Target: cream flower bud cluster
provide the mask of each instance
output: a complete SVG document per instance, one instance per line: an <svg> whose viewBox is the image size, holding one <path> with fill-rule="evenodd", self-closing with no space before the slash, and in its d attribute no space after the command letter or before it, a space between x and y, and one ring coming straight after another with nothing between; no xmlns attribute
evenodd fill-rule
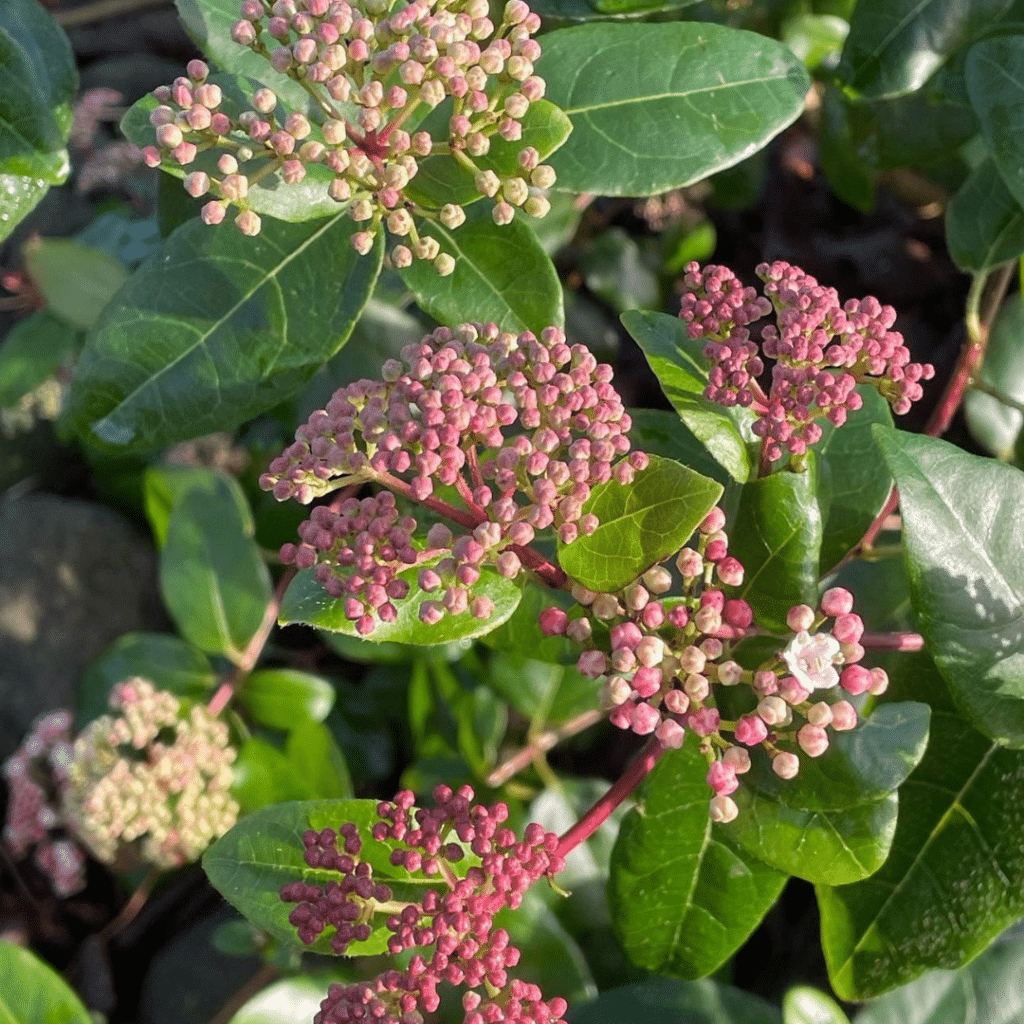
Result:
<svg viewBox="0 0 1024 1024"><path fill-rule="evenodd" d="M198 705L187 711L173 694L157 690L145 679L134 678L117 685L110 694L111 712L91 722L75 741L62 800L64 816L69 826L99 860L113 863L124 844L137 843L143 861L168 869L196 859L211 841L228 830L237 819L238 805L230 795L235 751L229 744L227 726Z"/></svg>
<svg viewBox="0 0 1024 1024"><path fill-rule="evenodd" d="M226 103L203 61L190 62L187 75L155 93L161 104L151 116L157 143L144 152L151 166L165 161L187 168L206 150L221 150L215 173L199 169L185 175L185 189L194 196L212 195L203 209L204 221L219 224L231 204L241 210L234 222L245 234L257 234L262 222L247 202L251 185L272 174L288 186L300 183L314 164L330 172L329 192L361 227L351 239L358 252L369 252L382 229L395 241L388 255L395 266L409 266L414 259L431 260L440 274L451 273L454 263L435 238L422 234L416 220L436 221L453 230L466 219L464 207L453 203L419 203L406 191L426 157L448 154L472 176L479 193L491 199L494 222L508 224L518 209L539 218L550 208L543 192L554 183L554 170L540 163L538 150L524 144L518 152L518 171L500 174L486 164L494 140L515 144L523 139L523 119L532 103L544 96L544 81L532 72L541 47L533 37L541 21L522 0L508 0L499 25L490 20L488 0L415 0L407 4L374 0L245 0L232 33L234 40L266 59L274 69L301 84L316 102L313 116L287 110L270 88L257 88L248 110ZM424 115L449 100L450 110L441 127L419 128Z"/></svg>
<svg viewBox="0 0 1024 1024"><path fill-rule="evenodd" d="M484 619L494 610L489 598L472 593L486 563L510 580L524 571L525 550L539 531L551 529L565 545L597 529L597 518L582 511L595 485L614 480L627 485L649 461L644 453L628 453L630 420L611 382L612 370L581 345L569 346L561 329L549 327L538 336L500 331L495 325L464 324L455 329L440 328L384 366L381 381L361 380L340 390L296 432L296 441L271 463L259 484L280 500L294 497L305 503L343 484L374 482L449 519L466 531L456 537L441 523L430 529L423 549L413 544L417 520L400 516L390 495L344 501L337 510L321 505L300 529L301 545L286 544L280 554L285 563L311 568L331 595L346 600L346 615L363 634L396 617L396 605L409 591L396 574L417 566L416 583L431 598L420 601L419 616L427 624L467 611ZM458 507L449 506L436 495L454 488Z"/></svg>

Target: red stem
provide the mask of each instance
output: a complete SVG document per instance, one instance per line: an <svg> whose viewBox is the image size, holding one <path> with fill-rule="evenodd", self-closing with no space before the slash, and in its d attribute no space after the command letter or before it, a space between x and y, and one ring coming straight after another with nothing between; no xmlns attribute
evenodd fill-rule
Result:
<svg viewBox="0 0 1024 1024"><path fill-rule="evenodd" d="M614 811L639 785L650 773L666 750L657 738L652 738L629 766L626 771L584 815L581 819L563 834L555 851L556 855L564 857L595 833Z"/></svg>
<svg viewBox="0 0 1024 1024"><path fill-rule="evenodd" d="M915 652L923 649L924 643L923 637L916 633L873 633L865 632L859 642L864 648L883 649L907 652Z"/></svg>

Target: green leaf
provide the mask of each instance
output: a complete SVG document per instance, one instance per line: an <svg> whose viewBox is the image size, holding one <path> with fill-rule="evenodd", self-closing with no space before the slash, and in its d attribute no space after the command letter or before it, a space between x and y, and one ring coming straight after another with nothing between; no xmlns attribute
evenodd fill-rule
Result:
<svg viewBox="0 0 1024 1024"><path fill-rule="evenodd" d="M194 646L211 654L223 654L237 664L264 620L272 589L270 577L253 537L251 521L246 522L228 485L221 483L212 493L201 490L189 491L171 513L167 531L167 539L160 558L160 587L163 600L182 635Z"/></svg>
<svg viewBox="0 0 1024 1024"><path fill-rule="evenodd" d="M741 429L748 426L754 417L749 411L738 407L727 409L705 398L703 392L707 384L707 363L701 354L702 344L688 337L685 323L679 318L662 313L634 310L622 314L621 322L643 351L665 394L682 421L713 457L736 480L743 483L751 476L751 464Z"/></svg>
<svg viewBox="0 0 1024 1024"><path fill-rule="evenodd" d="M852 885L816 888L822 916L822 942L833 986L840 998L859 1000L875 996L937 968L955 969L976 956L1001 930L1024 914L1024 830L1021 826L1021 808L1024 804L1024 753L1003 748L966 725L945 693L944 683L927 657L923 653L906 660L892 687L895 697L929 701L932 707L931 734L925 758L902 787L899 818L890 856L875 876Z"/></svg>
<svg viewBox="0 0 1024 1024"><path fill-rule="evenodd" d="M86 343L71 396L71 416L83 436L123 452L143 451L218 430L229 429L267 409L297 390L346 340L373 287L382 257L382 245L367 257L358 256L348 242L354 223L341 213L330 220L291 225L271 220L255 238L243 237L231 224L212 228L196 220L181 227L169 238L161 255L140 266L110 304Z"/></svg>
<svg viewBox="0 0 1024 1024"><path fill-rule="evenodd" d="M72 122L72 103L79 86L74 56L67 37L48 13L34 0L7 0L0 11L0 174L36 179L36 187L64 182L69 169L66 145Z"/></svg>
<svg viewBox="0 0 1024 1024"><path fill-rule="evenodd" d="M282 902L278 893L283 885L296 880L322 885L339 879L337 872L321 868L309 868L303 857L303 833L309 829L338 828L347 821L358 825L363 842L360 858L371 865L375 879L392 887L396 899L419 899L430 882L421 875L415 876L390 864L391 850L405 846L389 839L379 842L370 838L370 829L378 820L376 800L318 800L277 804L249 814L210 847L202 858L203 868L214 887L253 924L283 942L298 945L295 929L286 920L294 905ZM350 944L347 956L366 955L386 952L389 933L381 924L366 942ZM329 939L334 930L330 928L309 948L311 952L333 955ZM476 859L468 856L452 867L460 878Z"/></svg>
<svg viewBox="0 0 1024 1024"><path fill-rule="evenodd" d="M673 410L629 408L629 413L632 425L629 434L632 447L651 455L657 455L683 463L703 475L716 480L726 488L725 496L720 504L727 502L730 494L735 493L738 498L739 488L722 465L713 459L707 449Z"/></svg>
<svg viewBox="0 0 1024 1024"><path fill-rule="evenodd" d="M796 604L817 605L818 571L822 539L822 518L817 499L815 459L810 459L808 471L801 473L782 471L747 483L742 490L738 512L730 532L730 552L745 567L745 579L740 595L751 604L759 625L770 630L785 631L786 613Z"/></svg>
<svg viewBox="0 0 1024 1024"><path fill-rule="evenodd" d="M666 11L677 10L693 5L701 0L535 0L531 5L531 10L546 18L570 20L588 20L598 18L605 18L639 16Z"/></svg>
<svg viewBox="0 0 1024 1024"><path fill-rule="evenodd" d="M823 438L816 447L818 498L824 526L820 554L820 569L825 572L837 564L861 539L887 501L892 485L892 478L871 433L874 423L891 428L892 420L888 403L872 386L862 386L858 390L863 400L862 408L850 414L842 428L835 428L826 420L822 420Z"/></svg>
<svg viewBox="0 0 1024 1024"><path fill-rule="evenodd" d="M780 1024L780 1015L775 1007L755 996L710 980L687 982L664 978L652 978L641 983L628 985L602 993L596 1000L572 1007L571 1024L622 1024L641 1020L646 1024L761 1024Z"/></svg>
<svg viewBox="0 0 1024 1024"><path fill-rule="evenodd" d="M231 36L232 27L240 19L239 4L233 0L175 0L181 21L196 45L220 68L237 75L248 76L271 88L292 109L301 110L308 115L319 109L310 96L297 81L275 71L267 59L236 43Z"/></svg>
<svg viewBox="0 0 1024 1024"><path fill-rule="evenodd" d="M865 96L875 98L900 95L919 89L952 54L987 29L1011 7L1012 0L859 0L851 16L849 32L838 71L842 81Z"/></svg>
<svg viewBox="0 0 1024 1024"><path fill-rule="evenodd" d="M40 310L17 322L0 344L0 408L9 407L48 379L78 347L81 337L77 332L46 310Z"/></svg>
<svg viewBox="0 0 1024 1024"><path fill-rule="evenodd" d="M768 755L760 747L751 752L752 770L744 778L744 785L791 808L820 811L837 811L875 802L893 792L902 784L924 755L928 740L929 708L923 703L909 701L883 704L853 730L832 733L828 750L817 758L801 757L800 773L793 780L782 780L771 770Z"/></svg>
<svg viewBox="0 0 1024 1024"><path fill-rule="evenodd" d="M446 277L440 276L430 262L419 260L400 271L402 278L424 310L441 323L453 326L466 322L495 323L502 329L515 332L530 330L538 334L547 326L561 326L564 322L562 291L554 266L521 213L506 226L496 225L482 204L472 210L466 222L453 231L437 222L423 232L438 239L442 250L456 260L455 271Z"/></svg>
<svg viewBox="0 0 1024 1024"><path fill-rule="evenodd" d="M266 174L266 159L257 154L251 160L239 162L239 171L251 180L244 206L260 215L294 223L335 216L341 207L327 192L335 173L322 164L307 161L305 178L297 184L285 184L279 169ZM253 93L262 85L258 80L213 73L208 81L221 87L223 99L218 110L235 119L244 111L253 109ZM150 114L160 103L151 93L136 102L127 112L121 122L121 129L126 138L140 148L156 145L156 132L149 120ZM214 146L200 151L192 163L182 166L169 159L160 166L166 174L182 180L189 173L202 172L217 180L222 176L217 166L218 158L226 151L224 146ZM310 98L303 92L299 111L309 114L313 129L309 140L323 142L319 124L319 108L307 109ZM280 103L275 109L275 116L281 124L295 107L289 103ZM243 132L235 132L231 144L252 142Z"/></svg>
<svg viewBox="0 0 1024 1024"><path fill-rule="evenodd" d="M94 325L103 309L128 278L128 272L121 261L100 249L65 238L41 238L37 236L26 242L22 249L27 272L53 314L74 328L87 331Z"/></svg>
<svg viewBox="0 0 1024 1024"><path fill-rule="evenodd" d="M636 472L632 485L624 486L614 479L596 486L584 507L584 513L596 515L601 523L593 534L579 537L570 544L558 544L559 564L570 577L589 589L601 592L619 591L651 566L678 550L692 534L723 493L721 485L672 460L652 456L646 469Z"/></svg>
<svg viewBox="0 0 1024 1024"><path fill-rule="evenodd" d="M818 135L819 158L822 171L835 192L844 202L863 213L871 212L875 201L875 155L870 146L865 146L858 131L864 115L862 107L855 107L835 84L828 83L823 93Z"/></svg>
<svg viewBox="0 0 1024 1024"><path fill-rule="evenodd" d="M992 326L982 365L974 378L979 384L993 388L996 392L1024 404L1024 306L1018 293L1007 299L1000 308ZM1013 459L1024 418L1020 410L975 387L970 387L965 396L964 411L971 433L985 449L1004 462ZM1021 214L1021 226L1024 231L1024 213Z"/></svg>
<svg viewBox="0 0 1024 1024"><path fill-rule="evenodd" d="M90 664L76 691L76 725L81 729L90 721L108 711L108 697L113 686L134 676L140 676L150 681L157 688L197 702L207 699L218 678L206 656L172 634L142 633L126 633L117 640L97 659Z"/></svg>
<svg viewBox="0 0 1024 1024"><path fill-rule="evenodd" d="M77 996L54 970L28 950L0 938L0 1018L7 1024L92 1024L92 1018Z"/></svg>
<svg viewBox="0 0 1024 1024"><path fill-rule="evenodd" d="M227 1024L305 1024L313 1019L326 995L327 981L301 975L277 981L263 989L243 1004Z"/></svg>
<svg viewBox="0 0 1024 1024"><path fill-rule="evenodd" d="M1024 475L1017 469L967 454L944 441L876 428L876 436L900 490L905 549L912 597L922 634L959 707L975 727L999 742L1024 747L1024 636L1020 625L1024 614Z"/></svg>
<svg viewBox="0 0 1024 1024"><path fill-rule="evenodd" d="M612 857L608 900L622 944L633 962L655 973L688 979L702 977L714 971L745 941L781 892L787 876L742 853L731 840L729 830L713 825L707 812L711 793L705 780L708 764L690 735L681 750L668 752L646 780L636 807L624 817Z"/></svg>
<svg viewBox="0 0 1024 1024"><path fill-rule="evenodd" d="M895 1020L907 1024L947 1024L951 1022L975 1020L987 1024L1019 1024L1024 1018L1024 991L1020 983L1024 968L1024 946L1018 933L997 942L975 960L958 971L935 971L874 1001L857 1015L854 1024L892 1024Z"/></svg>
<svg viewBox="0 0 1024 1024"><path fill-rule="evenodd" d="M803 13L787 19L782 25L782 41L790 48L809 70L813 70L823 64L834 66L849 30L849 23L843 18L828 14Z"/></svg>
<svg viewBox="0 0 1024 1024"><path fill-rule="evenodd" d="M245 678L236 692L238 700L255 721L266 727L287 730L304 721L323 722L333 706L336 694L330 681L308 673L292 669L280 668L260 670L252 673Z"/></svg>
<svg viewBox="0 0 1024 1024"><path fill-rule="evenodd" d="M51 187L44 179L25 175L6 173L0 164L0 242L5 241L19 224L39 203Z"/></svg>
<svg viewBox="0 0 1024 1024"><path fill-rule="evenodd" d="M1024 205L1024 145L1020 137L1024 127L1024 35L1009 35L986 39L972 46L967 56L965 75L968 92L993 160L1005 184L1018 203Z"/></svg>
<svg viewBox="0 0 1024 1024"><path fill-rule="evenodd" d="M541 163L565 141L572 129L571 122L560 109L548 101L541 99L530 104L525 115L521 118L522 138L512 144L496 134L491 138L489 152L481 157L473 157L473 163L480 170L493 170L501 177L523 175L518 159L519 153L528 146L537 149ZM452 156L445 154L419 160L416 176L403 191L409 200L429 209L438 209L448 203L466 206L482 198L475 184L475 173L461 164ZM446 120L451 114L451 103L446 103L433 116L442 111Z"/></svg>
<svg viewBox="0 0 1024 1024"><path fill-rule="evenodd" d="M783 999L783 1016L784 1024L849 1024L849 1020L835 1001L819 990L806 986L798 986L788 990Z"/></svg>
<svg viewBox="0 0 1024 1024"><path fill-rule="evenodd" d="M352 797L353 786L344 755L327 727L320 721L308 720L299 722L289 733L286 743L286 753L295 776L302 781L305 797L338 799Z"/></svg>
<svg viewBox="0 0 1024 1024"><path fill-rule="evenodd" d="M706 23L670 22L658 24L581 25L546 34L536 72L546 80L546 97L569 115L574 131L550 160L558 175L557 189L611 195L642 196L689 185L734 164L761 148L800 114L810 82L804 67L788 48L765 36Z"/></svg>
<svg viewBox="0 0 1024 1024"><path fill-rule="evenodd" d="M492 616L485 620L477 619L467 612L456 616L447 615L434 625L424 624L419 617L420 602L434 599L419 588L417 581L418 567L397 575L410 583L410 591L406 598L396 604L398 615L393 623L378 622L373 631L366 639L373 642L387 641L425 646L434 646L481 636L509 618L519 603L521 590L518 584L498 575L495 570L485 567L478 583L473 586L473 594L491 597L495 606ZM315 578L315 569L308 569L298 573L286 591L281 607L279 621L281 625L304 623L321 629L358 636L355 624L344 615L344 600L332 598Z"/></svg>
<svg viewBox="0 0 1024 1024"><path fill-rule="evenodd" d="M986 159L974 170L948 203L946 219L946 239L950 255L961 269L968 272L985 273L993 267L1024 254L1024 211L1009 190L992 160Z"/></svg>
<svg viewBox="0 0 1024 1024"><path fill-rule="evenodd" d="M255 526L248 501L237 480L220 471L195 467L173 466L157 466L146 469L143 478L143 496L146 514L158 545L161 549L166 543L168 526L172 512L189 493L201 491L209 495L229 493L234 502L246 533L252 536Z"/></svg>
<svg viewBox="0 0 1024 1024"><path fill-rule="evenodd" d="M733 797L739 809L739 816L726 827L735 844L747 854L787 875L793 875L814 883L841 885L859 881L873 874L884 862L891 848L897 821L898 798L894 793L877 801L839 810L809 810L790 807L741 785Z"/></svg>
<svg viewBox="0 0 1024 1024"><path fill-rule="evenodd" d="M580 265L588 289L618 312L657 305L661 299L657 276L644 260L644 254L639 244L621 228L613 227L604 231L581 252Z"/></svg>
<svg viewBox="0 0 1024 1024"><path fill-rule="evenodd" d="M575 664L580 652L577 644L563 636L547 636L540 630L538 619L542 609L558 603L568 612L574 603L564 592L554 591L528 580L522 591L522 599L512 615L502 624L485 635L482 639L484 644L493 650L512 653L521 657L527 651L532 659L551 664Z"/></svg>
<svg viewBox="0 0 1024 1024"><path fill-rule="evenodd" d="M535 729L563 722L577 715L594 709L599 703L599 686L572 667L532 659L525 655L535 653L530 647L523 647L518 654L496 655L490 662L490 675L485 682L516 711L529 720Z"/></svg>

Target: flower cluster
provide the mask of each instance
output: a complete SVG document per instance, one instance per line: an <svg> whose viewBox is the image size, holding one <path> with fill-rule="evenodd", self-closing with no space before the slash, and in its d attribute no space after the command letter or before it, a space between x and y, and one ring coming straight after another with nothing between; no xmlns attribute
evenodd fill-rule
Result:
<svg viewBox="0 0 1024 1024"><path fill-rule="evenodd" d="M35 721L21 746L4 762L3 771L8 787L8 801L3 837L12 855L18 859L32 851L33 861L49 879L54 892L61 897L73 895L85 887L85 857L80 847L64 834L61 805L61 794L71 759L71 713L65 710L58 710L42 716Z"/></svg>
<svg viewBox="0 0 1024 1024"><path fill-rule="evenodd" d="M494 608L489 598L471 591L486 564L510 580L536 564L538 556L528 548L537 531L551 528L566 545L596 529L597 518L582 511L594 485L612 480L628 484L648 460L642 453L628 454L630 420L611 383L612 371L581 345L569 346L559 328L515 335L495 327L465 324L453 330L440 328L383 366L383 381L359 381L342 389L296 433L296 441L269 466L259 483L281 501L293 496L304 502L344 484L374 482L449 519L466 531L457 537L442 523L429 528L424 549L415 546L416 518L400 515L391 494L318 507L300 531L301 544L283 546L282 561L304 568L317 566L317 577L332 596L346 598L346 615L364 635L396 615L394 603L409 594L409 581L399 576L405 569L428 596L419 603L419 618L428 623L466 611L486 619ZM458 508L437 496L457 494Z"/></svg>
<svg viewBox="0 0 1024 1024"><path fill-rule="evenodd" d="M710 265L701 270L695 261L686 267L680 317L689 324L690 337L705 340L704 353L711 363L705 396L725 406L739 405L752 408L759 416L752 429L764 439L766 456L771 462L782 458L783 448L798 457L822 437L822 426L814 420L825 418L838 427L863 404L856 385L872 384L897 412L903 415L922 394L920 381L932 378L935 369L929 364L912 363L901 333L891 330L897 313L871 297L841 304L835 289L820 286L814 278L786 262L758 265L756 272L764 283L765 298L743 285L727 268ZM751 337L750 325L775 310L777 324L763 327L760 347ZM757 380L764 370L762 354L774 360L770 391L766 397Z"/></svg>
<svg viewBox="0 0 1024 1024"><path fill-rule="evenodd" d="M819 612L802 605L791 608L786 622L794 634L786 647L754 669L746 668L730 656L737 641L756 634L751 607L742 599L727 597L727 591L744 583L744 567L729 553L724 514L716 507L700 525L696 547L684 547L675 558L676 577L665 565L656 565L619 594L595 594L574 585L573 594L586 613L574 619L557 607L541 612L540 627L547 635L564 635L589 647L578 659L578 670L592 679L604 678L611 723L641 735L654 735L665 748L681 747L688 727L698 738L709 765L707 780L714 793L709 813L717 821L731 821L739 811L730 796L751 764L748 748L762 747L770 757L773 770L782 778L793 778L799 770L799 751L816 758L829 747L828 729L847 730L857 725L857 711L846 699L836 699L841 688L850 694L883 693L888 681L884 670L861 667L863 623L852 611L853 595L839 587L825 592ZM735 720L722 719L715 687L748 688L752 709ZM593 641L596 622L608 628L608 651L600 649ZM827 701L816 696L818 690L830 691ZM672 593L680 577L681 593Z"/></svg>
<svg viewBox="0 0 1024 1024"><path fill-rule="evenodd" d="M372 1020L387 1024L411 1024L439 1007L438 987L444 983L463 987L464 1024L520 1021L524 1024L559 1024L567 1006L561 997L545 1001L536 986L508 977L520 954L505 930L494 927L494 915L506 907L518 908L527 889L542 876L557 874L565 865L557 851L559 838L535 824L527 825L522 841L504 823L509 815L505 804L473 805L474 790L465 785L456 794L444 785L434 790L435 808L413 810L414 795L406 790L378 806L379 822L371 829L374 842L392 845L391 864L411 877L432 881L417 900L396 900L390 887L375 880L371 865L360 857L363 844L355 824L304 833L305 861L312 869L337 871L341 879L321 886L297 880L282 887L281 899L298 905L288 916L303 943L310 946L326 929L334 929L329 942L335 953L344 953L352 942L363 941L371 935L373 917L379 914L390 935L387 948L393 955L418 949L405 970L387 970L371 982L331 985L315 1024L338 1024ZM474 864L459 874L460 863L468 860L466 846Z"/></svg>
<svg viewBox="0 0 1024 1024"><path fill-rule="evenodd" d="M213 195L202 210L208 224L222 221L230 204L240 208L234 223L246 234L258 234L261 219L249 206L251 186L272 174L286 185L298 185L313 171L332 199L348 204L349 215L362 226L351 239L358 252L369 252L382 226L398 241L389 254L394 266L407 266L416 258L432 260L439 273L451 273L455 263L432 236L420 236L416 216L456 229L465 220L465 209L459 203L433 202L423 190L408 190L426 157L448 155L465 178L473 197L490 197L494 222L507 225L518 208L537 218L550 209L543 192L554 183L554 173L533 146L521 145L524 115L545 92L544 81L532 72L541 47L533 37L541 22L523 0L508 0L499 25L490 21L488 0L415 0L407 4L363 0L244 0L232 38L267 60L274 69L299 83L313 98L309 114L286 108L272 89L262 87L240 102L228 98L201 61L190 62L187 75L155 93L161 105L150 115L158 143L144 151L152 167L164 161L189 169L184 186L192 196ZM440 125L416 128L423 115L449 99L452 107ZM195 161L207 151L220 154L216 160Z"/></svg>
<svg viewBox="0 0 1024 1024"><path fill-rule="evenodd" d="M240 808L229 794L235 750L229 745L227 727L199 705L184 715L180 701L172 694L157 690L145 679L133 678L113 687L110 698L111 715L102 716L90 723L74 742L67 768L62 800L64 818L70 828L100 861L113 862L124 845L139 840L142 859L159 867L170 868L196 859L211 841L233 826Z"/></svg>

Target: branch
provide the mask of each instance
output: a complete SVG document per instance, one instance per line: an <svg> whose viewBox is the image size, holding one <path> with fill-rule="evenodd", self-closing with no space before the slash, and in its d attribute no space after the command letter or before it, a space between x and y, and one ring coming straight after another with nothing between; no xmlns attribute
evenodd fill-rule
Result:
<svg viewBox="0 0 1024 1024"><path fill-rule="evenodd" d="M486 779L486 786L497 789L539 757L550 750L560 742L581 732L605 718L605 712L601 709L592 709L574 717L557 728L542 733L496 768Z"/></svg>

